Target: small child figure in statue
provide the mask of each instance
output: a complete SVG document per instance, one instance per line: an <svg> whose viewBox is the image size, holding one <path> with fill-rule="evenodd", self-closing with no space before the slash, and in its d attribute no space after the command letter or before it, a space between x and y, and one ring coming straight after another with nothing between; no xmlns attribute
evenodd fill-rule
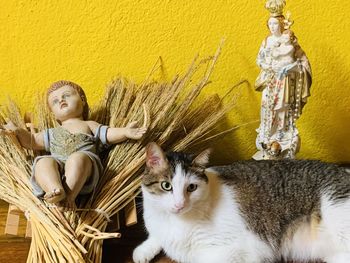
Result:
<svg viewBox="0 0 350 263"><path fill-rule="evenodd" d="M146 128L137 128L137 122L130 122L126 127L118 128L104 126L94 121L87 120L89 109L85 94L82 88L73 82L63 80L54 83L50 86L47 92L47 102L50 109L54 115L60 126L42 131L38 133L32 134L25 130L17 127L11 122L4 125L4 129L15 132L20 144L27 149L40 150L45 150L52 155L38 156L34 161L31 181L35 195L42 198L48 202L70 209L76 208L75 200L78 194L88 194L93 192L96 186L103 169L98 153L98 146L118 143L130 139L138 140L145 134Z"/></svg>
<svg viewBox="0 0 350 263"><path fill-rule="evenodd" d="M294 38L294 33L290 30L285 30L282 34L279 40L279 46L274 48L272 52L272 56L274 59L273 61L278 63L276 65L272 64L272 67L278 68L280 69L288 65L290 65L296 61L295 54L295 49L292 43L292 41Z"/></svg>

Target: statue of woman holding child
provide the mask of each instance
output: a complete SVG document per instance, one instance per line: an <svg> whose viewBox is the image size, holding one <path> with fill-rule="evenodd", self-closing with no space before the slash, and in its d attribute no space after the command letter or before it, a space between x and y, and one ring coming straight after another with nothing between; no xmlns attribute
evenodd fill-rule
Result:
<svg viewBox="0 0 350 263"><path fill-rule="evenodd" d="M258 152L252 157L257 160L264 159L271 159L294 158L300 147L300 139L298 130L296 126L296 121L300 116L310 94L310 87L312 82L310 65L308 59L298 43L294 34L290 29L292 22L288 16L283 16L283 9L285 5L285 0L270 0L266 3L266 7L271 14L267 22L270 33L263 41L258 54L257 63L261 70L255 84L255 89L262 92L260 120L260 125L257 130L258 134L256 141Z"/></svg>

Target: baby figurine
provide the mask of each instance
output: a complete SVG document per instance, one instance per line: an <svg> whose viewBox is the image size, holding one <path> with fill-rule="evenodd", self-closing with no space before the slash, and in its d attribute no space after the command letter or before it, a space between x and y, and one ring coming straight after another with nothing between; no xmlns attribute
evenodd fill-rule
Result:
<svg viewBox="0 0 350 263"><path fill-rule="evenodd" d="M290 30L285 30L281 36L280 35L279 42L278 40L279 45L273 48L272 55L273 59L274 57L274 62L272 66L276 69L276 67L280 69L286 66L290 65L296 61L295 56L295 48L292 42L294 38L294 33Z"/></svg>
<svg viewBox="0 0 350 263"><path fill-rule="evenodd" d="M75 200L78 194L88 194L93 192L96 186L103 169L98 153L98 149L104 145L115 144L130 139L138 140L145 134L146 128L137 128L137 122L131 122L125 127L119 128L104 126L94 121L87 120L89 109L85 94L82 88L78 85L69 81L62 80L52 84L47 91L47 102L50 109L54 115L60 126L42 131L38 133L32 134L26 130L17 127L11 122L4 125L4 129L15 133L21 145L27 149L40 150L45 150L52 155L38 156L34 161L31 179L34 194L50 203L53 203L66 208L71 209L75 208Z"/></svg>

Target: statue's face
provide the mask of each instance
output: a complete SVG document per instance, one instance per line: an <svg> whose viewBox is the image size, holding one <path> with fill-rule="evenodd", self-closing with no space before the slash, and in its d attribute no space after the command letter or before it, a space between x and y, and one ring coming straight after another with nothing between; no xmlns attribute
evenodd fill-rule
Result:
<svg viewBox="0 0 350 263"><path fill-rule="evenodd" d="M281 34L281 30L279 20L277 18L271 17L268 21L268 26L271 33L271 34L275 35L279 35Z"/></svg>
<svg viewBox="0 0 350 263"><path fill-rule="evenodd" d="M71 118L81 118L83 111L84 103L81 98L77 91L69 85L66 85L50 93L48 97L48 104L56 119L60 121L64 121Z"/></svg>

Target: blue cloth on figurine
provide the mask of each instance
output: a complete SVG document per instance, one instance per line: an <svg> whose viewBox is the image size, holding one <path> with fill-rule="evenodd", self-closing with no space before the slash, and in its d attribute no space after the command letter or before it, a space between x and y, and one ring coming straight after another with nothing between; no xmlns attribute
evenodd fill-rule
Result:
<svg viewBox="0 0 350 263"><path fill-rule="evenodd" d="M284 79L284 77L288 74L289 70L293 68L298 65L298 63L296 60L295 62L284 67L279 71L277 79L280 80Z"/></svg>

